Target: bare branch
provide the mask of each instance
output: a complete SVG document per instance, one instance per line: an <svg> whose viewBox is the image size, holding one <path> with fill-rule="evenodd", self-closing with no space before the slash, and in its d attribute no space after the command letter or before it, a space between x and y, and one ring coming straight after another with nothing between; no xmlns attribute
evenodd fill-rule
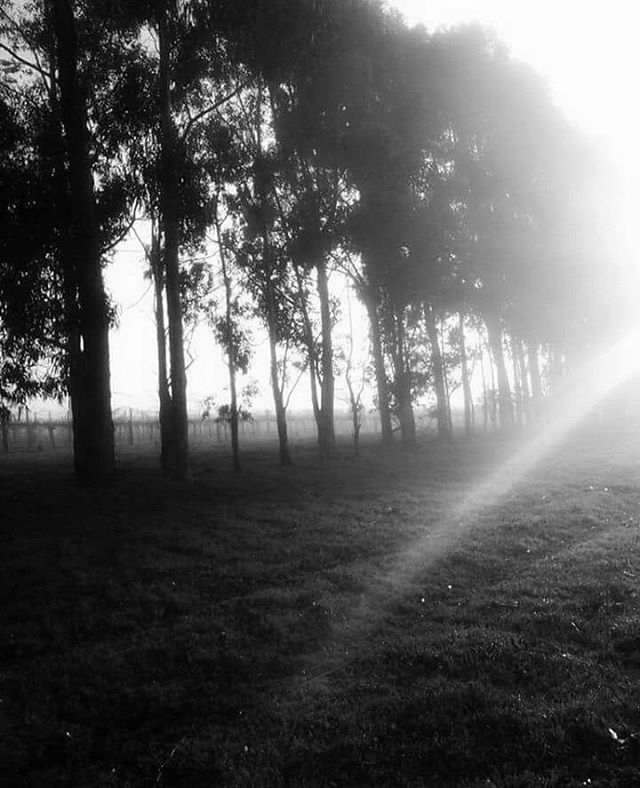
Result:
<svg viewBox="0 0 640 788"><path fill-rule="evenodd" d="M292 396L299 382L306 371L306 367L304 365L300 370L298 375L296 379L289 392L284 404L285 410L288 409L289 404Z"/></svg>
<svg viewBox="0 0 640 788"><path fill-rule="evenodd" d="M28 67L47 79L51 80L52 76L50 72L46 70L36 62L34 63L18 54L8 46L0 42L0 48L9 54L16 61Z"/></svg>

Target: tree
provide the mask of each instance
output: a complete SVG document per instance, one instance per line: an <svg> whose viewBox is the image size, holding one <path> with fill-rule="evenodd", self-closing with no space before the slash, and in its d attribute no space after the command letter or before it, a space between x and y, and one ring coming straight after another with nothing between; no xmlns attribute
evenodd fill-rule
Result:
<svg viewBox="0 0 640 788"><path fill-rule="evenodd" d="M23 108L29 107L29 132L34 135L32 145L37 153L31 163L46 179L51 200L49 209L50 241L46 247L50 268L49 288L52 293L60 293L64 304L65 366L64 384L69 390L73 415L74 465L77 478L84 482L102 481L110 477L114 467L113 434L110 405L108 329L110 313L102 279L102 258L119 230L117 216L123 212L123 201L112 188L114 183L105 178L98 194L92 181L101 161L95 128L89 118L93 91L88 89L86 71L99 36L84 8L74 8L67 0L46 0L41 7L28 8L24 13L6 3L2 11L2 48L10 57L12 76L7 88L14 98L23 99ZM103 85L111 80L114 72L97 68L97 82Z"/></svg>
<svg viewBox="0 0 640 788"><path fill-rule="evenodd" d="M220 215L221 203L220 195L216 201L215 215L214 219L224 291L224 315L215 321L216 334L225 352L229 378L230 403L228 412L231 436L234 470L239 473L242 469L239 444L239 421L242 416L238 395L237 376L239 372L247 374L251 353L246 324L248 310L247 305L242 303L238 295L234 293L234 286L231 268L231 257L240 246L237 228L223 230L223 219Z"/></svg>
<svg viewBox="0 0 640 788"><path fill-rule="evenodd" d="M45 169L38 166L39 150L33 133L40 117L39 105L32 106L24 98L22 107L10 104L15 95L4 96L0 87L0 177L3 187L0 193L0 224L3 228L0 238L0 405L3 415L3 437L6 449L7 425L12 409L36 396L62 396L64 390L65 368L64 344L65 340L61 294L55 284L57 275L55 233L50 221L51 208L55 198ZM8 93L13 86L9 79L4 88ZM31 220L28 224L23 220L27 212Z"/></svg>

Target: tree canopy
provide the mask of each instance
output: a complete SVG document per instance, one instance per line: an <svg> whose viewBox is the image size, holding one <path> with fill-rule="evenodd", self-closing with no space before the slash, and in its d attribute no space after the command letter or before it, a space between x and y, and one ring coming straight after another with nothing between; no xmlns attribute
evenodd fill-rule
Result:
<svg viewBox="0 0 640 788"><path fill-rule="evenodd" d="M475 25L429 34L372 0L206 0L106 3L99 0L38 0L28 5L1 0L0 173L0 400L11 405L36 394L70 395L74 416L77 475L94 481L106 476L113 465L107 330L113 315L102 282L102 267L135 222L149 222L155 227L150 266L155 280L163 470L186 479L189 475L183 323L204 312L224 345L231 374L246 367L240 318L252 303L270 336L271 372L283 462L288 462L285 390L293 351L298 369L308 372L321 454L332 453L336 365L334 327L341 306L331 294L331 277L348 276L367 311L383 440L391 441L395 419L407 446L416 442L414 402L432 394L437 400L439 433L447 433L446 403L451 376L461 374L466 398L470 397L466 346L484 342L497 382L501 423L513 423L516 391L521 404L544 388L540 364L562 371L599 343L619 297L601 218L599 191L607 181L597 151L561 115L540 75L515 59L492 32ZM216 275L227 293L224 316L210 316ZM202 262L211 246L222 267L208 272ZM247 295L241 311L235 287ZM232 402L229 419L237 419L237 403Z"/></svg>

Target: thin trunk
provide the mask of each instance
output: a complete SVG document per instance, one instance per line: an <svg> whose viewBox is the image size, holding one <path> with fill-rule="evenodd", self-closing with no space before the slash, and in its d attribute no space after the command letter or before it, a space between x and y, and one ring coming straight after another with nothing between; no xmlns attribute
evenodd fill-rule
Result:
<svg viewBox="0 0 640 788"><path fill-rule="evenodd" d="M279 452L280 464L284 466L293 465L289 447L286 414L286 408L283 395L278 368L277 349L277 335L276 312L273 293L270 286L267 295L267 315L270 355L271 384L276 414L276 420L279 443Z"/></svg>
<svg viewBox="0 0 640 788"><path fill-rule="evenodd" d="M406 361L406 351L404 313L404 309L400 309L394 316L396 330L395 345L393 356L395 372L395 386L402 443L405 448L414 448L416 444L416 430L412 402L411 374Z"/></svg>
<svg viewBox="0 0 640 788"><path fill-rule="evenodd" d="M159 60L159 93L161 116L161 149L160 176L161 194L160 209L164 243L164 262L171 376L171 417L173 437L172 453L169 462L172 475L179 479L190 479L189 459L188 424L183 327L179 269L179 248L180 236L177 147L177 133L172 113L170 58L170 47L167 12L161 14L158 26Z"/></svg>
<svg viewBox="0 0 640 788"><path fill-rule="evenodd" d="M529 423L531 419L531 415L530 406L531 400L528 381L528 375L525 358L523 344L522 340L517 340L515 344L515 352L519 373L520 386L522 401L522 407L526 422Z"/></svg>
<svg viewBox="0 0 640 788"><path fill-rule="evenodd" d="M318 376L318 360L311 322L301 274L299 268L295 265L295 273L297 285L297 291L303 324L303 330L304 342L306 346L309 365L309 377L312 406L318 438L319 450L321 453L322 412L319 401L317 388Z"/></svg>
<svg viewBox="0 0 640 788"><path fill-rule="evenodd" d="M279 337L276 295L271 275L275 273L270 238L270 229L267 221L264 217L264 212L268 203L268 195L269 189L265 179L261 178L257 185L261 208L263 213L261 231L263 247L263 264L265 272L268 272L264 293L270 353L270 376L276 414L276 420L279 443L279 453L281 465L288 466L292 464L292 460L289 447L286 414L286 406L283 392L286 369L280 375L278 367L277 349ZM259 81L255 112L257 153L260 158L263 154L262 143L262 86Z"/></svg>
<svg viewBox="0 0 640 788"><path fill-rule="evenodd" d="M114 433L111 409L108 308L102 275L101 256L89 146L86 100L78 76L78 43L73 10L69 0L53 0L50 8L56 42L56 55L60 96L60 112L66 145L68 212L69 223L64 256L66 302L73 312L72 319L77 322L70 331L70 392L74 417L74 465L76 476L83 483L101 482L111 478L115 467ZM75 310L70 303L70 299L77 303Z"/></svg>
<svg viewBox="0 0 640 788"><path fill-rule="evenodd" d="M499 319L492 315L485 315L485 322L487 329L489 342L498 377L498 393L500 424L501 428L508 429L513 426L514 420L513 405L510 386L502 342L502 331Z"/></svg>
<svg viewBox="0 0 640 788"><path fill-rule="evenodd" d="M527 347L529 366L529 371L531 387L531 394L535 402L536 401L540 401L543 396L542 384L538 354L538 346L534 343L529 343Z"/></svg>
<svg viewBox="0 0 640 788"><path fill-rule="evenodd" d="M534 420L540 417L542 409L543 392L538 353L538 347L537 343L530 342L527 346L527 351L529 366L529 372L531 391L531 406L532 416Z"/></svg>
<svg viewBox="0 0 640 788"><path fill-rule="evenodd" d="M458 314L460 339L461 367L462 385L464 401L464 424L466 436L470 436L473 431L473 402L468 364L465 333L464 314L462 310Z"/></svg>
<svg viewBox="0 0 640 788"><path fill-rule="evenodd" d="M230 393L230 423L233 463L234 472L242 472L239 444L239 415L238 410L236 362L237 350L234 345L234 340L232 306L232 291L231 282L226 263L226 256L219 222L216 216L216 226L225 294L226 310L227 350Z"/></svg>
<svg viewBox="0 0 640 788"><path fill-rule="evenodd" d="M451 404L451 395L449 381L445 359L447 355L443 353L443 372L445 391L446 412L448 435L451 436L453 431L452 423Z"/></svg>
<svg viewBox="0 0 640 788"><path fill-rule="evenodd" d="M334 407L335 382L333 364L332 332L330 302L326 261L322 260L316 265L317 275L317 283L320 306L322 344L321 367L321 415L322 429L319 435L319 445L321 457L329 457L335 445Z"/></svg>
<svg viewBox="0 0 640 788"><path fill-rule="evenodd" d="M371 345L375 372L379 413L381 426L381 437L384 445L391 445L393 441L393 434L389 396L380 329L376 300L368 293L364 293L364 301L369 319L370 327Z"/></svg>
<svg viewBox="0 0 640 788"><path fill-rule="evenodd" d="M347 385L349 393L351 410L353 432L354 452L356 457L360 457L360 433L362 424L361 423L361 406L358 398L355 394L351 380L347 377Z"/></svg>
<svg viewBox="0 0 640 788"><path fill-rule="evenodd" d="M515 420L518 426L522 426L523 418L523 395L521 383L521 378L518 367L518 362L516 348L516 339L512 337L511 342L511 348L513 375L514 397L514 410Z"/></svg>
<svg viewBox="0 0 640 788"><path fill-rule="evenodd" d="M149 253L149 260L152 272L154 288L154 304L156 335L156 342L158 361L158 386L159 408L160 442L161 449L160 454L161 467L164 474L169 475L171 471L171 459L174 455L171 398L168 376L166 341L166 333L164 303L164 280L160 245L159 230L156 223L152 218L151 239L151 247Z"/></svg>
<svg viewBox="0 0 640 788"><path fill-rule="evenodd" d="M484 348L481 347L480 354L480 360L481 376L483 391L483 432L488 432L489 408L489 403L487 389L487 383L485 371L484 356Z"/></svg>
<svg viewBox="0 0 640 788"><path fill-rule="evenodd" d="M436 398L436 405L438 437L442 439L450 439L449 423L447 416L447 400L445 386L443 358L440 347L433 306L425 302L423 306L424 321L431 348L431 368Z"/></svg>
<svg viewBox="0 0 640 788"><path fill-rule="evenodd" d="M345 379L348 389L352 420L353 431L354 453L356 457L360 457L360 446L361 418L362 406L361 399L365 384L365 372L363 368L360 388L357 395L354 388L352 379L354 347L354 335L352 305L349 288L347 289L346 296L348 315L348 323L349 327L348 342L349 350L346 360Z"/></svg>

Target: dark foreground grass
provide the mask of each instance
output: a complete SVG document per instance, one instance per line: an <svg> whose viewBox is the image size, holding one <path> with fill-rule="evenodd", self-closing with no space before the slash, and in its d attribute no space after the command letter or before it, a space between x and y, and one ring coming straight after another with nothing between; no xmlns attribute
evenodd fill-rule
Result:
<svg viewBox="0 0 640 788"><path fill-rule="evenodd" d="M532 470L497 501L453 518L458 502L515 448L484 439L441 448L431 444L413 456L367 449L360 461L343 454L324 467L302 448L294 469L278 469L267 452L248 455L243 476L227 472L225 459L201 452L194 460L195 480L188 486L161 481L152 458L123 457L117 484L101 491L75 488L62 457L12 458L1 466L2 548L0 646L0 783L4 786L270 786L390 785L437 786L640 786L640 624L638 592L640 573L640 437L605 442L578 437Z"/></svg>

